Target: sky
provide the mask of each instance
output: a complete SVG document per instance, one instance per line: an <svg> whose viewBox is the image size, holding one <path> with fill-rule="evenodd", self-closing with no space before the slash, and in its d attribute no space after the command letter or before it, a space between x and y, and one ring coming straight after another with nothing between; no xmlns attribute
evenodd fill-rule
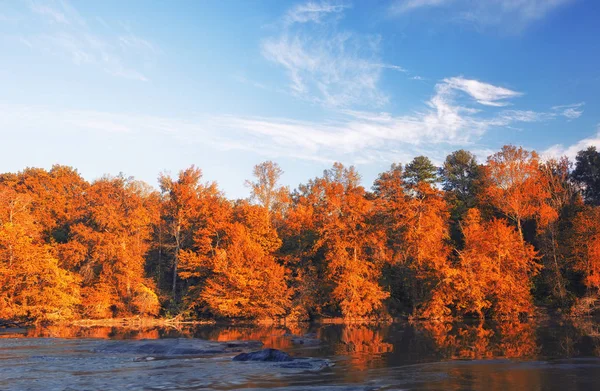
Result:
<svg viewBox="0 0 600 391"><path fill-rule="evenodd" d="M231 199L249 195L243 180L251 178L253 165L271 159L284 168L283 184L292 188L317 176L337 161L357 167L366 187L393 163L405 163L422 154L441 165L447 154L460 148L472 151L481 162L505 144L518 144L547 156L575 156L578 150L600 143L600 0L486 0L295 1L133 1L34 1L0 0L0 172L16 172L28 167L51 168L53 164L74 166L87 180L122 173L156 186L159 172L175 174L193 164L202 169L205 181L215 181Z"/></svg>

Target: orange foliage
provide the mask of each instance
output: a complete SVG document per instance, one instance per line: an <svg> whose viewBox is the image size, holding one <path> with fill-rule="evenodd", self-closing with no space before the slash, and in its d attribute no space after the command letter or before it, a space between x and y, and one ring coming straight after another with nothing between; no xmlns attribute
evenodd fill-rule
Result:
<svg viewBox="0 0 600 391"><path fill-rule="evenodd" d="M587 206L578 214L574 222L574 234L572 239L573 265L575 270L583 273L583 282L587 288L593 290L597 293L600 288L600 207Z"/></svg>
<svg viewBox="0 0 600 391"><path fill-rule="evenodd" d="M248 200L228 200L215 183L203 183L201 170L193 166L178 173L177 177L159 176L160 192L139 181L121 176L87 182L72 168L57 165L48 171L31 167L18 173L0 174L0 317L33 320L58 320L79 317L97 318L138 315L169 315L256 319L305 319L342 315L346 320L411 314L428 318L467 316L504 318L533 313L532 283L542 264L546 269L537 282L538 297L565 306L581 297L585 286L590 298L600 290L600 208L584 205L579 194L595 190L575 188L568 159L541 161L536 153L506 145L480 168L472 155L461 153L468 167L454 157L455 165L439 174L446 185L453 180L460 186L469 186L468 203L479 207L466 212L466 202L451 219L448 190L436 188L437 169L426 157L418 157L408 165L408 174L397 164L376 179L372 192L366 191L356 170L338 163L318 177L292 191L278 183L283 172L275 162L264 162L254 167L254 179L246 182L251 191ZM507 356L526 354L506 345ZM484 331L473 332L484 342ZM452 239L448 234L452 220Z"/></svg>
<svg viewBox="0 0 600 391"><path fill-rule="evenodd" d="M289 294L285 278L285 269L268 253L264 249L260 244L253 240L244 226L238 223L234 223L229 230L225 244L209 262L211 273L202 292L201 296L216 315L227 317L273 318L285 315L289 305Z"/></svg>
<svg viewBox="0 0 600 391"><path fill-rule="evenodd" d="M411 272L403 280L408 286L402 287L411 298L415 310L422 316L431 316L431 313L422 313L422 306L431 300L431 293L448 272L450 265L448 258L450 251L447 241L449 234L449 208L444 198L443 193L425 181L407 185L402 180L401 166L392 166L391 170L380 175L374 185L377 207L377 223L383 231L386 239L387 261L395 265L400 265Z"/></svg>
<svg viewBox="0 0 600 391"><path fill-rule="evenodd" d="M531 290L532 286L531 278L539 271L539 265L535 262L536 254L532 245L521 243L518 233L503 220L493 219L488 222L482 222L478 209L470 209L464 223L463 230L465 241L465 247L460 253L460 264L448 271L443 283L434 292L433 297L427 308L427 315L434 318L448 316L454 311L457 315L474 314L483 317L485 312L490 312L498 318L515 317L522 313L531 313L533 309Z"/></svg>
<svg viewBox="0 0 600 391"><path fill-rule="evenodd" d="M352 367L358 370L365 370L374 362L377 357L385 353L393 352L394 345L385 341L385 330L378 327L372 327L365 325L348 324L343 326L340 338L340 344L337 346L336 353L350 356Z"/></svg>
<svg viewBox="0 0 600 391"><path fill-rule="evenodd" d="M80 246L79 259L70 260L69 264L76 265L74 269L83 277L82 291L84 314L90 317L106 317L131 313L157 315L160 307L158 297L154 291L154 282L144 277L145 256L148 249L153 220L156 215L153 211L157 207L156 198L152 191L140 183L120 177L115 178L105 178L93 183L87 192L88 205L83 222L74 225L71 229L72 241Z"/></svg>
<svg viewBox="0 0 600 391"><path fill-rule="evenodd" d="M323 177L313 180L306 192L298 199L299 209L311 212L311 216L314 221L311 225L318 238L311 249L315 253L323 252L326 273L333 283L331 295L335 305L339 306L344 317L349 318L370 316L382 307L382 302L389 294L382 289L378 282L381 262L384 256L382 236L370 227L369 220L373 211L373 203L366 198L364 188L359 185L359 177L354 168L345 168L337 162L332 169L325 172Z"/></svg>
<svg viewBox="0 0 600 391"><path fill-rule="evenodd" d="M485 190L485 194L493 206L497 208L507 217L517 224L519 234L523 239L522 223L525 219L543 215L542 220L551 220L557 218L551 208L546 207L544 202L550 195L540 168L539 158L536 152L531 152L511 145L503 146L501 151L489 157L485 171L487 186Z"/></svg>
<svg viewBox="0 0 600 391"><path fill-rule="evenodd" d="M51 247L40 241L41 235L36 224L31 218L30 199L27 195L19 194L11 189L0 185L0 313L2 317L19 319L56 320L73 318L76 314L76 306L79 301L79 284L78 277L59 267L58 261L51 252Z"/></svg>
<svg viewBox="0 0 600 391"><path fill-rule="evenodd" d="M456 359L486 359L498 357L517 358L524 358L533 357L538 353L539 349L537 344L534 324L517 322L500 322L490 328L482 322L475 325L446 323L440 322L429 322L418 325L423 328L433 340L437 348L442 351L447 358Z"/></svg>

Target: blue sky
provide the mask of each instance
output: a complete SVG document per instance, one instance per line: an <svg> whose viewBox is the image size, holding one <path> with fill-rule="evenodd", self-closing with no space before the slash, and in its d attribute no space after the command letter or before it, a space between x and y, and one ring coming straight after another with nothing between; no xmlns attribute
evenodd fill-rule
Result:
<svg viewBox="0 0 600 391"><path fill-rule="evenodd" d="M451 151L461 148L472 150L481 160L507 143L519 144L548 156L565 154L573 157L579 149L600 144L600 23L600 2L591 0L427 0L286 2L282 1L0 1L0 129L3 147L0 156L0 171L17 171L29 166L49 168L55 163L74 166L88 179L121 172L155 185L158 172L176 172L192 164L202 168L206 181L216 180L229 197L246 197L245 179L250 177L253 165L265 160L276 160L285 171L283 183L292 187L318 175L335 161L357 165L368 188L377 174L394 162L404 163L423 153L438 164Z"/></svg>

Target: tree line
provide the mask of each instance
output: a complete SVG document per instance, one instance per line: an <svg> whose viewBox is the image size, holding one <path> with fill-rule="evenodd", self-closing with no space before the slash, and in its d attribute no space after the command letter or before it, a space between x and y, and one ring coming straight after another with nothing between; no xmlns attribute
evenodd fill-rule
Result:
<svg viewBox="0 0 600 391"><path fill-rule="evenodd" d="M253 179L246 181L251 195L248 199L228 200L215 182L204 182L201 170L193 166L179 172L177 176L159 175L159 190L126 176L104 177L89 183L73 168L57 165L48 171L37 167L0 175L0 319L57 321L78 318L106 318L132 315L201 318L305 320L339 316L349 319L407 316L435 319L460 317L511 318L534 314L539 306L577 315L593 311L600 287L600 154L593 146L578 153L575 163L566 158L543 160L536 153L509 144L480 164L468 150L453 151L439 168L423 155L403 166L397 163L377 177L370 190L363 187L357 170L339 164L292 190L279 184L283 170L270 160L254 167Z"/></svg>

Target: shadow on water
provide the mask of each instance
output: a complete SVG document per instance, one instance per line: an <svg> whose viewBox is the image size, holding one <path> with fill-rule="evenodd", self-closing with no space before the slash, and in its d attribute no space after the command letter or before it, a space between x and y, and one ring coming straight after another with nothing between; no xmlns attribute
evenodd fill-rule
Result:
<svg viewBox="0 0 600 391"><path fill-rule="evenodd" d="M590 319L516 322L473 322L451 323L434 322L400 323L377 325L353 324L302 324L290 326L270 326L182 325L166 328L131 329L114 327L51 327L28 330L24 333L0 333L0 354L4 353L3 341L12 341L12 347L19 346L18 340L28 341L39 338L59 338L72 344L97 339L130 340L149 339L194 338L212 341L259 340L267 347L284 350L296 356L327 358L335 363L334 367L317 374L287 373L266 373L264 369L243 373L236 373L233 380L226 378L234 376L227 371L254 368L246 365L232 369L229 357L220 363L221 373L212 369L215 361L180 360L169 368L182 369L203 368L215 377L207 383L195 388L193 381L180 374L171 380L169 370L161 375L160 381L175 381L161 389L178 389L177 381L185 381L189 389L211 388L215 389L262 388L304 389L310 386L320 390L342 384L347 389L508 389L592 389L600 375L600 324ZM35 351L24 350L11 356L16 366L36 355ZM130 369L139 372L145 369L138 365ZM139 390L149 385L139 384ZM142 383L145 377L137 376Z"/></svg>

